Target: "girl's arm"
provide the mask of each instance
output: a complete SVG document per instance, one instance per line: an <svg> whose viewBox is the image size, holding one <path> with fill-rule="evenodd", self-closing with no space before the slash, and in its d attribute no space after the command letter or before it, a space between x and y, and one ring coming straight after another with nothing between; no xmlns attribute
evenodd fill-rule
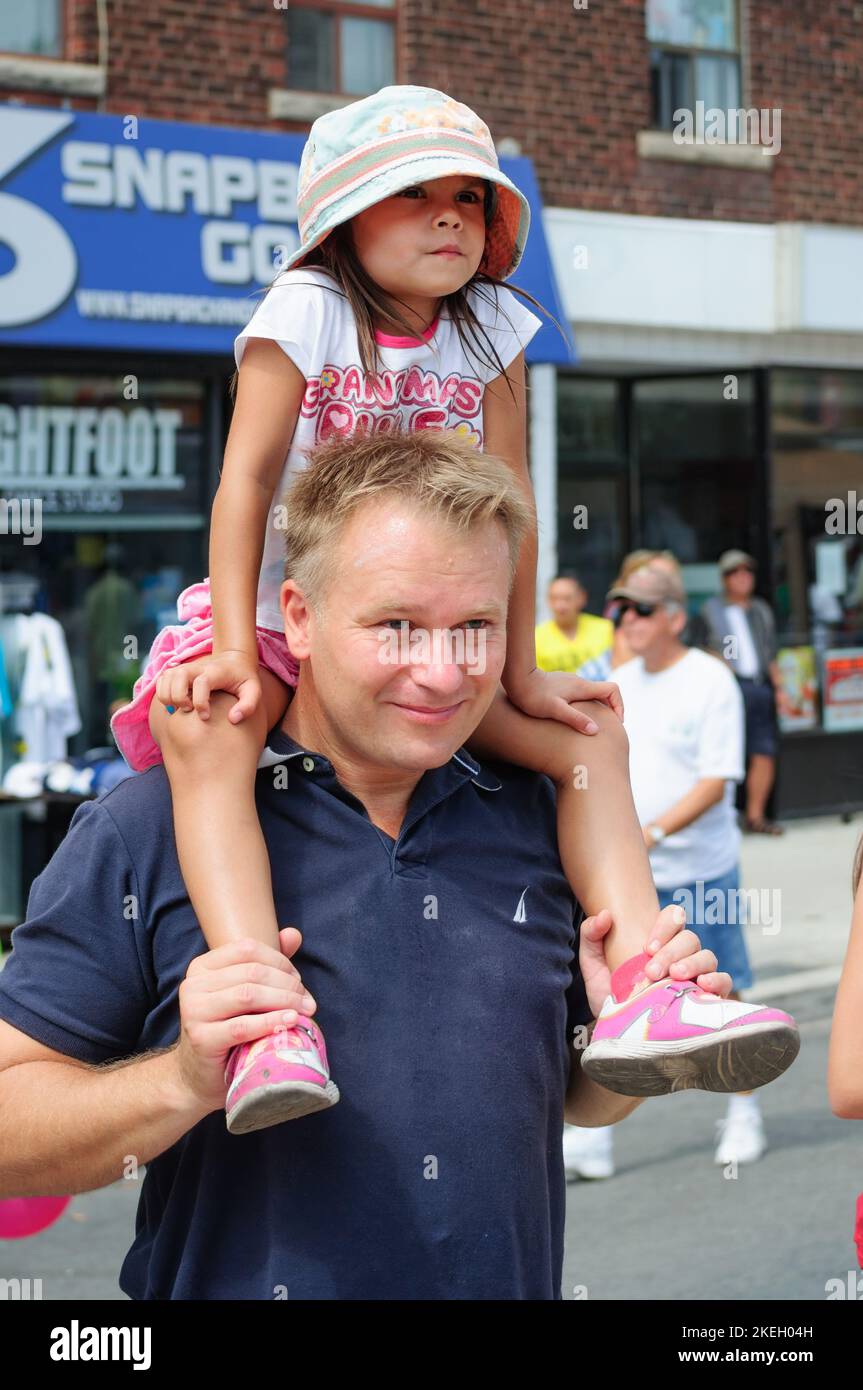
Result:
<svg viewBox="0 0 863 1390"><path fill-rule="evenodd" d="M594 705L603 727L600 739L579 738L577 733L598 734L601 725L591 720L587 703L578 708L571 701L603 700L622 718L619 689L611 682L590 682L559 672L548 673L535 670L534 600L537 546L535 530L523 546L514 585L507 628L508 654L502 681L509 699L497 698L467 746L478 757L497 757L549 775L557 783L558 833L561 861L574 894L589 913L609 909L614 923L606 940L606 957L612 970L643 950L654 929L659 909L644 839L634 807L628 769L628 741L620 720ZM488 385L484 397L485 450L507 461L533 505L533 496L526 458L524 359L521 353L509 369L515 393L514 403L501 376Z"/></svg>
<svg viewBox="0 0 863 1390"><path fill-rule="evenodd" d="M522 350L509 366L506 373L512 386L512 395L502 374L487 385L483 394L484 451L501 459L510 466L523 493L531 508L535 508L534 492L528 466L526 433L527 408L524 353ZM501 681L510 695L520 680L536 668L535 639L535 597L538 547L536 525L534 521L522 545L510 599L507 626L507 654Z"/></svg>
<svg viewBox="0 0 863 1390"><path fill-rule="evenodd" d="M502 676L502 683L510 699L527 714L557 719L584 733L595 734L599 728L586 714L573 708L572 701L600 700L608 703L622 719L623 710L617 686L610 682L588 682L577 676L558 672L548 673L537 670L535 646L535 598L537 563L537 531L535 521L522 545L510 600L507 624L507 654ZM522 350L504 373L486 385L483 397L484 451L500 458L510 466L521 489L533 509L535 501L527 460L527 416L524 354ZM507 385L505 374L512 385L512 395Z"/></svg>
<svg viewBox="0 0 863 1390"><path fill-rule="evenodd" d="M856 894L848 947L835 1002L828 1061L828 1090L830 1105L834 1114L843 1119L863 1119L863 875L861 877Z"/></svg>
<svg viewBox="0 0 863 1390"><path fill-rule="evenodd" d="M256 661L255 615L258 583L268 514L294 432L306 384L302 374L276 341L252 338L247 342L239 373L235 406L225 450L220 483L213 503L209 555L211 601L214 627L214 655L227 650L244 652Z"/></svg>

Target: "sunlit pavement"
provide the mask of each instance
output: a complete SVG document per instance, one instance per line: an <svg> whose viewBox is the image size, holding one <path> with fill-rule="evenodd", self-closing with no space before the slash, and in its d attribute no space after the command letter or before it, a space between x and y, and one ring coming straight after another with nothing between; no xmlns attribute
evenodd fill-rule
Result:
<svg viewBox="0 0 863 1390"><path fill-rule="evenodd" d="M836 817L789 824L783 837L747 836L743 842L743 887L758 890L761 919L744 928L756 981L746 996L792 1012L801 1027L801 1052L785 1075L759 1092L769 1148L760 1161L730 1170L714 1164L715 1121L725 1114L726 1098L691 1092L648 1100L615 1129L615 1175L606 1181L569 1183L564 1299L824 1299L826 1281L859 1272L852 1234L856 1196L863 1188L863 1124L834 1118L827 1103L826 1072L831 1014L851 920L850 869L863 818L845 826Z"/></svg>
<svg viewBox="0 0 863 1390"><path fill-rule="evenodd" d="M690 1092L646 1100L615 1132L615 1176L601 1181L568 1183L564 1299L824 1299L826 1282L858 1267L852 1235L856 1197L863 1187L863 1124L839 1120L828 1111L825 1082L831 991L773 1001L794 1013L801 1027L801 1051L788 1073L759 1092L769 1148L759 1161L732 1169L714 1164L715 1121L725 1113L726 1098Z"/></svg>

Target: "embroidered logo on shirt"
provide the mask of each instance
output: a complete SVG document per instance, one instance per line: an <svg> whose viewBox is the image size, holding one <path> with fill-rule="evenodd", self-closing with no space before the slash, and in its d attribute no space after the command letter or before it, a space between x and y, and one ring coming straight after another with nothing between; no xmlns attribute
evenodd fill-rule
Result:
<svg viewBox="0 0 863 1390"><path fill-rule="evenodd" d="M525 897L528 887L522 891L514 916L512 920L517 923L524 923L528 920L525 908Z"/></svg>

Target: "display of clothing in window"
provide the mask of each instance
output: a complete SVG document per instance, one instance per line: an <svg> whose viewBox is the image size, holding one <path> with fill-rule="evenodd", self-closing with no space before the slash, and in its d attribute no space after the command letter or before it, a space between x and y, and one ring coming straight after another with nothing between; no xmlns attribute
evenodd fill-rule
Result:
<svg viewBox="0 0 863 1390"><path fill-rule="evenodd" d="M7 656L11 653L20 674L17 693L10 692L15 705L11 721L18 756L33 761L49 761L67 757L67 738L81 730L81 720L65 634L59 622L46 613L12 615L4 619L0 636Z"/></svg>

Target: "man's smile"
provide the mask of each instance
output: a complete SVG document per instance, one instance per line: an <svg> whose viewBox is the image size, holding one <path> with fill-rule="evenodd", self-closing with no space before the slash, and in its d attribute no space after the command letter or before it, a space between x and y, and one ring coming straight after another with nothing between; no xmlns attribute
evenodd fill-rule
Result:
<svg viewBox="0 0 863 1390"><path fill-rule="evenodd" d="M444 723L456 714L465 702L461 701L451 705L433 707L421 705L410 705L405 703L393 701L392 704L410 719L420 723L435 725Z"/></svg>

